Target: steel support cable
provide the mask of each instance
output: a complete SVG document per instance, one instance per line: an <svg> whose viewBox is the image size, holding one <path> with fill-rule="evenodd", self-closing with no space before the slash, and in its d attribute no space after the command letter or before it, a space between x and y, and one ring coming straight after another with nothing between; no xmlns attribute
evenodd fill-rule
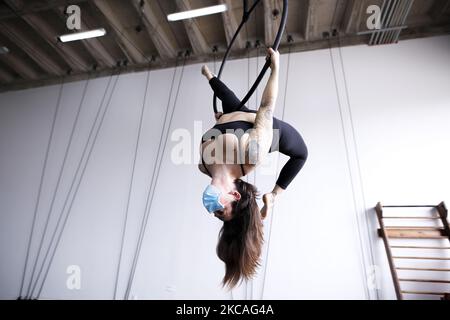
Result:
<svg viewBox="0 0 450 320"><path fill-rule="evenodd" d="M259 62L260 44L259 40L256 40L255 44L256 50L256 74L258 77L259 66ZM259 108L258 99L258 87L256 87L255 90L255 96L254 94L255 100L255 109L257 112ZM250 278L250 298L252 301L253 297L254 285L254 280ZM257 179L256 168L253 173L253 185L256 186L257 184ZM258 31L257 25L257 19L255 19L255 37L257 34L257 29ZM258 15L258 9L260 8L256 8L256 15Z"/></svg>
<svg viewBox="0 0 450 320"><path fill-rule="evenodd" d="M266 281L267 269L269 255L271 235L272 235L273 218L275 210L275 205L273 206L269 224L269 233L267 243L267 247L265 259L265 264L263 278L263 283L261 293L260 300L264 299L264 293ZM284 92L283 103L282 115L281 119L284 120L285 114L286 104L286 100L288 91L287 91L289 80L289 75L291 55L291 50L292 44L290 41L288 51L288 58L286 72L285 88ZM280 170L277 162L277 170L276 177L278 177Z"/></svg>
<svg viewBox="0 0 450 320"><path fill-rule="evenodd" d="M371 234L371 230L369 222L369 212L366 207L366 203L364 186L362 178L362 174L359 153L359 151L356 140L356 135L353 117L348 86L347 78L343 60L340 35L338 33L339 50L340 62L343 74L344 84L346 97L348 105L350 122L352 133L352 140L353 146L355 150L356 156L356 162L358 173L359 182L361 187L361 192L362 198L364 205L365 217L365 221L366 231L368 235L370 256L372 266L375 266L375 257L374 250L372 245L373 241ZM379 294L377 289L376 292L377 299L380 299ZM366 278L367 281L370 278ZM376 274L373 276L377 276Z"/></svg>
<svg viewBox="0 0 450 320"><path fill-rule="evenodd" d="M33 236L34 228L36 227L32 227L31 235L28 242L25 266L24 265L25 270L22 276L19 299L25 298L29 298L29 294L30 288L32 284L38 258L39 258L39 253L36 257L35 263L34 263L30 281L27 287L27 293L25 297L22 297L24 289L25 283L25 275L28 264L30 253L31 244ZM132 41L128 39L124 33L113 25L111 26L122 35L122 37L128 41L147 61L151 62L151 59L145 56L145 55ZM83 69L85 67L77 60L75 60L71 57L68 58L75 63ZM19 14L12 8L8 8L18 17L21 18ZM33 213L33 221L32 223L34 226L37 213ZM42 242L37 250L41 251ZM45 224L45 229L47 229L48 220ZM89 82L90 78L89 76L86 82ZM43 238L45 235L45 231L42 236ZM38 55L34 49L33 51ZM42 237L41 242L44 240ZM69 71L70 73L70 68ZM39 193L40 195L40 190Z"/></svg>
<svg viewBox="0 0 450 320"><path fill-rule="evenodd" d="M151 180L142 222L136 248L134 254L132 265L124 297L125 299L129 299L134 279L142 245L147 227L155 192L156 187L158 180L162 162L167 143L167 140L174 114L177 103L187 57L187 54L185 54L182 67L181 68L181 74L179 79L176 93L170 117L168 122L168 126L166 131L167 116L168 114L168 107L166 110L166 115L164 121L163 129L161 133L157 154ZM174 70L174 75L170 92L168 105L170 103L176 71L176 67ZM163 143L164 132L167 131L166 136Z"/></svg>
<svg viewBox="0 0 450 320"><path fill-rule="evenodd" d="M214 75L216 72L216 62L217 50L214 49L213 52L213 63Z"/></svg>
<svg viewBox="0 0 450 320"><path fill-rule="evenodd" d="M350 181L352 192L353 203L355 211L355 215L357 220L357 224L359 224L359 220L356 203L355 192L355 187L353 183L353 176L351 172L351 166L349 158L350 151L348 150L347 139L345 132L344 125L342 106L340 100L339 93L339 89L337 83L337 76L335 68L333 55L331 47L331 42L329 50L332 67L332 71L334 79L334 83L337 97L338 107L341 123L343 133L343 137L345 146L346 156L347 165L350 177ZM360 233L359 225L357 229L360 250L363 250L362 237ZM367 282L367 270L364 260L362 256L363 274L366 278L362 281ZM367 286L365 286L366 294L369 298L369 292Z"/></svg>
<svg viewBox="0 0 450 320"><path fill-rule="evenodd" d="M19 299L25 298L26 300L28 297L28 292L32 283L35 266L39 257L39 253L35 258L31 275L30 281L27 287L27 293L25 297L22 296L24 292L25 282L25 273L28 268L28 264L30 257L31 243L32 245L35 228L35 226L37 215L37 210L38 203L35 208L35 212L33 214L32 229L31 234L29 238L27 248L26 259L24 267L24 271L21 282ZM8 5L9 10L20 19L22 19L21 15L17 11L16 9ZM82 69L84 69L84 65L77 60L73 59L73 57L68 57L72 62L76 64ZM40 202L42 184L44 179L41 175L41 179L38 194L38 202ZM30 47L36 57L38 57L41 55L32 47ZM46 166L49 149L48 151L47 149L45 162L44 166ZM67 73L70 73L70 67ZM64 76L61 81L64 82ZM45 225L47 227L48 220ZM45 236L45 232L42 236L43 237ZM41 247L42 243L38 246ZM53 129L53 125L52 123L52 131ZM41 243L43 240L41 237Z"/></svg>
<svg viewBox="0 0 450 320"><path fill-rule="evenodd" d="M100 114L101 107L106 98L107 93L110 86L113 75L111 75L106 88L95 119L90 131L87 141L85 145L70 187L64 202L63 208L57 222L56 228L53 234L51 243L55 243L54 248L50 256L46 269L44 270L45 266L43 262L39 275L44 271L44 275L38 290L37 297L39 298L48 275L52 263L57 250L71 212L72 206L76 197L77 193L83 177L93 149L95 144L107 110L108 110L120 73L116 77L116 78L106 105L101 116L100 123L95 133L94 133L94 129ZM81 173L78 182L76 186L67 212L62 223L61 230L57 235L57 232L59 227L71 193L74 187L76 179L81 169ZM51 247L49 247L44 258L44 263L47 259L49 252L50 254ZM32 291L33 294L38 284L38 277ZM93 133L94 137L89 150L87 150L92 136ZM82 165L83 159L87 151L88 153L84 165ZM55 237L57 237L55 242Z"/></svg>
<svg viewBox="0 0 450 320"><path fill-rule="evenodd" d="M143 221L141 225L136 248L129 277L125 294L125 299L128 299L131 289L134 278L138 260L144 236L152 202L161 165L163 154L165 150L166 141L164 144L164 148L161 155L162 145L163 147L162 141L167 140L168 132L167 133L165 139L164 136L166 130L168 111L170 106L170 102L172 95L175 78L177 69L175 67L170 91L169 96L168 105L167 105L163 128L161 132L155 165L153 169L149 190L147 197L146 204L144 212ZM173 115L174 109L173 107L171 116L169 122L169 130ZM182 70L182 74L183 74L186 57L185 57ZM178 84L177 97L181 81L181 76L180 78L180 83Z"/></svg>
<svg viewBox="0 0 450 320"><path fill-rule="evenodd" d="M250 55L250 51L251 45L249 39L248 30L248 26L249 25L245 24L246 38L247 59L247 91L251 90L250 89L250 66L251 62ZM249 183L249 178L247 174L245 178L247 183ZM232 289L230 291L232 300L234 300ZM246 287L245 289L246 295L247 298L247 284L245 281Z"/></svg>
<svg viewBox="0 0 450 320"><path fill-rule="evenodd" d="M32 243L36 227L37 215L38 210L41 199L42 188L45 177L50 150L53 141L54 133L55 126L58 115L61 102L63 89L64 85L64 78L62 78L60 86L58 91L56 105L54 113L48 142L45 155L44 162L41 173L37 196L33 214L31 230L27 245L26 256L24 267L22 274L20 289L19 299L23 299L22 298L25 282L26 272L28 268L28 263L30 258L31 248Z"/></svg>
<svg viewBox="0 0 450 320"><path fill-rule="evenodd" d="M330 30L328 37L330 60L332 68L332 72L337 100L339 113L346 154L346 159L350 180L355 217L357 224L357 232L360 250L362 267L363 269L363 277L364 288L366 292L367 297L370 298L370 293L367 282L369 278L367 274L367 269L366 262L364 258L364 245L360 228L360 218L358 214L357 206L357 202L355 194L355 186L353 182L353 176L351 168L350 157L350 152L348 147L348 143L347 136L345 132L345 128L343 112L343 108L341 102L339 91L338 83L337 74L335 66L335 62L332 51L331 39L330 38L332 34L334 34L333 30ZM336 3L333 14L333 22L330 28L333 28L334 23L339 2L339 0ZM369 245L370 251L372 251L370 244ZM378 297L378 291L377 293L377 299ZM337 36L339 33L337 31ZM340 45L340 42L337 44Z"/></svg>
<svg viewBox="0 0 450 320"><path fill-rule="evenodd" d="M139 127L138 127L136 143L134 153L132 166L131 175L129 186L126 206L123 224L121 239L120 249L116 271L115 283L114 288L113 299L116 299L117 294L118 284L124 245L126 229L128 224L128 220L130 203L132 190L135 174L135 170L138 151L142 128L145 106L147 99L148 89L150 77L150 70L148 70L146 80L146 86L144 90L144 95L139 120Z"/></svg>
<svg viewBox="0 0 450 320"><path fill-rule="evenodd" d="M74 133L77 126L81 109L84 102L88 86L90 79L88 78L84 85L82 95L80 101L71 130L69 141L65 150L62 164L59 171L56 185L53 194L49 210L48 210L44 227L44 230L42 234L39 242L37 254L32 268L31 277L26 292L26 298L30 298L30 292L37 266L40 255L43 248L45 236L46 236L53 210L53 208L60 185L63 173L65 168L68 155L70 149L72 144L73 140Z"/></svg>
<svg viewBox="0 0 450 320"><path fill-rule="evenodd" d="M257 19L255 19L254 28L255 26L255 35L256 39L255 41L256 55L255 60L256 66L255 70L256 72L256 76L258 75L259 65L259 41L257 38ZM246 293L245 297L247 301L249 298L252 299L253 287L253 279L249 279L248 281L247 278L245 282L246 288L245 293ZM258 91L256 87L254 96L255 98L254 102L255 104L254 108L257 112L258 108ZM256 170L255 169L252 175L253 177L253 185L256 186ZM256 7L255 11L255 15L259 14L258 13L258 8ZM249 286L250 287L250 296L249 294Z"/></svg>
<svg viewBox="0 0 450 320"><path fill-rule="evenodd" d="M82 180L93 149L97 140L98 134L100 130L106 113L109 107L120 73L116 77L106 106L101 110L105 100L112 81L113 75L110 76L98 110L82 152L82 155L78 163L77 167L67 194L54 231L51 238L49 247L47 250L42 264L35 282L31 291L31 297L37 289L37 298L39 298L46 280L64 231L69 217L71 213L72 206L77 195L78 189ZM72 198L65 216L64 215L69 199L73 189L74 189ZM42 274L44 271L44 274L40 285L38 287L38 281ZM98 122L99 124L97 129L93 132ZM83 165L83 161L87 152L87 156ZM75 185L77 178L79 175L77 185ZM47 259L47 267L44 266ZM92 139L91 146L88 145ZM97 120L101 117L100 121Z"/></svg>

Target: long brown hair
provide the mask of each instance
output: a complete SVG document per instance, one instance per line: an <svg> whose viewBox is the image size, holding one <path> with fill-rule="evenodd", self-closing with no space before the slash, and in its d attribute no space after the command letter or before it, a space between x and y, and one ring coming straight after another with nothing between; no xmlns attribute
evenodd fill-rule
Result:
<svg viewBox="0 0 450 320"><path fill-rule="evenodd" d="M226 272L221 285L232 288L238 284L239 280L250 279L256 272L257 267L260 265L260 259L263 242L263 225L256 199L259 194L255 186L240 179L235 179L236 190L241 194L241 199L232 204L232 220L225 221L219 233L219 238L216 250L218 256L225 264Z"/></svg>

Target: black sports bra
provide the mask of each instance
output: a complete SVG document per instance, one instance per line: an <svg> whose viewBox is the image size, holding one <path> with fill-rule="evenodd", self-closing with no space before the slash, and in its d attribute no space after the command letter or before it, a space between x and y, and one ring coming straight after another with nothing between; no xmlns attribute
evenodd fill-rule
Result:
<svg viewBox="0 0 450 320"><path fill-rule="evenodd" d="M230 133L234 134L240 139L243 133L254 127L254 123L246 121L238 120L220 124L217 124L206 132L202 137L202 143L211 139L215 139L218 135L216 134L218 130L221 134Z"/></svg>

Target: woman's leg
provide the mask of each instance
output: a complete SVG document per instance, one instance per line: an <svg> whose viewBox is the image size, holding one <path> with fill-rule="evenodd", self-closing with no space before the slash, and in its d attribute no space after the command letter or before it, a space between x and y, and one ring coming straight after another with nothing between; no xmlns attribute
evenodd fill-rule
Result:
<svg viewBox="0 0 450 320"><path fill-rule="evenodd" d="M222 101L222 105L223 113L225 114L237 111L240 111L239 106L241 102L237 97L221 80L214 76L209 82L210 85L217 97Z"/></svg>
<svg viewBox="0 0 450 320"><path fill-rule="evenodd" d="M277 180L276 184L285 190L302 168L307 160L308 154L308 149L301 135L296 129L286 122L277 119L276 127L278 127L280 131L280 138L278 142L278 151L290 157L290 158L283 167Z"/></svg>
<svg viewBox="0 0 450 320"><path fill-rule="evenodd" d="M205 64L202 68L202 74L207 78L212 89L216 95L222 102L222 109L225 114L237 111L248 111L247 107L238 108L241 102L235 94L219 79L213 74L210 71Z"/></svg>

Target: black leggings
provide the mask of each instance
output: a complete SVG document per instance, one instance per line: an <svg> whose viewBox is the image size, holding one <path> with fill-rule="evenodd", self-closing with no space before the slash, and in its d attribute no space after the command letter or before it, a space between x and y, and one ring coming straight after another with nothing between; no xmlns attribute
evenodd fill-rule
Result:
<svg viewBox="0 0 450 320"><path fill-rule="evenodd" d="M272 141L272 147L269 152L278 151L290 157L286 164L283 167L277 180L276 184L285 190L302 168L308 156L308 150L300 133L293 127L287 123L274 117L273 120L273 129L279 129L279 141ZM214 92L222 102L223 113L225 114L237 111L256 113L256 110L251 110L244 106L239 109L240 101L236 96L222 81L215 77L209 81L209 82ZM274 139L278 138L274 133Z"/></svg>

